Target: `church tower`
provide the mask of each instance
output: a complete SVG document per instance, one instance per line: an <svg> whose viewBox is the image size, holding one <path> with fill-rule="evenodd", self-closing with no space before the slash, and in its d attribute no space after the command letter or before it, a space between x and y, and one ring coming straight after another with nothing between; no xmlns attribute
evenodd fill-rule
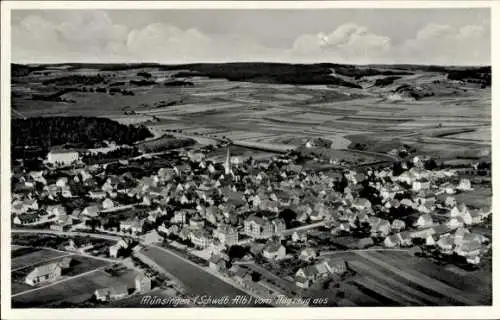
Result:
<svg viewBox="0 0 500 320"><path fill-rule="evenodd" d="M231 164L230 149L229 144L227 147L227 152L225 162L224 161L225 174L228 175L233 173L232 170Z"/></svg>

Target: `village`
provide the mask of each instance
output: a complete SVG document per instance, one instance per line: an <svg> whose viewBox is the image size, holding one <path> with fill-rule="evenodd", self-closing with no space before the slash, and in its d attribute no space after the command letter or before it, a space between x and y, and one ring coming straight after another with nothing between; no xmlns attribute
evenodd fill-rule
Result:
<svg viewBox="0 0 500 320"><path fill-rule="evenodd" d="M12 229L48 229L57 234L76 232L115 236L122 239L107 248L105 256L111 259L124 259L147 244L157 244L181 255L228 282L261 299L271 296L301 296L310 289L323 288L326 284L344 279L352 272L350 261L331 253L346 251L405 249L438 263L444 261L468 268L480 268L483 256L490 250L490 237L473 229L491 222L491 206L474 207L456 200L457 196L472 191L474 186L469 179L460 176L462 171L436 165L432 159L424 156L409 157L396 165L326 171L314 171L298 163L296 154L290 152L264 160L231 156L231 146L227 144L224 164L206 159L205 149L172 151L161 167L141 172L129 172L129 160L122 160L117 164L84 164L78 152L70 150L53 150L48 155L43 169L15 173L12 178ZM26 276L25 282L31 286L60 279L62 270L70 265L66 262L38 266ZM127 287L121 286L96 289L94 296L99 301L118 300L128 296ZM151 279L139 273L135 281L138 292L148 292L151 288ZM478 164L474 164L468 171L478 170Z"/></svg>

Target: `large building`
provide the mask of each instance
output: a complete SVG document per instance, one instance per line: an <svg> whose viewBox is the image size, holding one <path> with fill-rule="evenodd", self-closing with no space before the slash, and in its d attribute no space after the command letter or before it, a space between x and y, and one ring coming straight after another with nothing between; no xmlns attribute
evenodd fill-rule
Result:
<svg viewBox="0 0 500 320"><path fill-rule="evenodd" d="M244 221L244 233L253 238L265 238L270 237L274 235L279 235L286 229L284 221L280 219L273 219L272 221L252 215Z"/></svg>
<svg viewBox="0 0 500 320"><path fill-rule="evenodd" d="M53 150L48 153L47 158L47 162L52 164L61 165L68 165L73 163L74 162L79 160L79 153L75 151L71 150Z"/></svg>
<svg viewBox="0 0 500 320"><path fill-rule="evenodd" d="M25 279L25 283L32 286L42 283L49 282L53 281L61 277L62 269L59 263L55 262L50 264L42 265L37 267L27 275Z"/></svg>
<svg viewBox="0 0 500 320"><path fill-rule="evenodd" d="M238 243L238 234L237 230L233 227L229 225L220 225L218 228L213 231L214 238L216 238L220 240L223 244L230 246Z"/></svg>

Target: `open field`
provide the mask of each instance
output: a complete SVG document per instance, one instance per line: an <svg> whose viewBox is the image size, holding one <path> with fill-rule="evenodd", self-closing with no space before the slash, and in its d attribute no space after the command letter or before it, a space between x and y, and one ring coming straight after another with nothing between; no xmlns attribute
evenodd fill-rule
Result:
<svg viewBox="0 0 500 320"><path fill-rule="evenodd" d="M457 288L450 284L450 275L441 267L436 266L432 262L410 256L405 257L404 254L384 252L357 253L367 262L368 271L373 272L377 269L381 271L382 276L381 281L391 281L387 279L393 279L419 291L422 291L425 295L418 293L419 299L428 299L434 295L433 302L439 305L486 305L491 304L491 296L488 291L480 292L477 290L472 291L468 286L464 286ZM415 295L415 291L407 288L406 292ZM397 291L398 293L405 291Z"/></svg>
<svg viewBox="0 0 500 320"><path fill-rule="evenodd" d="M302 139L320 136L332 140L336 149L352 148L356 143L365 141L370 151L387 152L387 143L394 145L403 142L418 145L420 138L435 138L422 141L421 152L444 158L452 158L459 151L477 147L479 142L490 142L491 108L491 89L481 89L479 84L446 80L446 71L428 70L424 67L409 68L410 72L402 72L393 83L385 87L373 86L380 75L373 74L359 80L336 64L329 67L316 65L304 70L302 66L237 64L220 66L208 65L167 66L155 65L106 69L106 65L76 66L55 72L51 68L48 76L32 73L15 79L13 102L15 110L25 116L48 115L95 115L113 118L123 123L146 123L160 130L181 130L186 133L267 144L286 144L287 140L297 142ZM435 94L416 100L406 96L401 102L387 99L402 85L423 86ZM58 92L69 88L70 92L61 95L63 101L47 101L33 100L32 95ZM128 83L140 79L135 75L143 70L152 74L151 85L137 86ZM463 126L465 131L437 139L431 132L435 129L451 129ZM61 81L57 78L72 74L88 76L87 85L74 81ZM164 82L171 77L191 82L193 86L165 86ZM111 94L110 88L128 89L134 95ZM321 73L321 80L308 78L312 70ZM291 72L289 79L279 72ZM100 73L102 78L95 78Z"/></svg>
<svg viewBox="0 0 500 320"><path fill-rule="evenodd" d="M52 259L61 256L65 255L66 253L53 250L27 247L22 248L13 250L11 254L12 256L11 265L11 269L13 270L25 267L27 267L40 262L41 261Z"/></svg>
<svg viewBox="0 0 500 320"><path fill-rule="evenodd" d="M455 195L454 196L457 202L462 203L462 202L471 207L480 208L487 206L491 206L492 202L492 192L491 188L488 188L484 186L474 186L474 190L460 193Z"/></svg>
<svg viewBox="0 0 500 320"><path fill-rule="evenodd" d="M33 308L40 307L49 307L63 302L76 303L80 303L89 299L96 289L103 288L120 284L125 284L130 288L134 288L134 279L136 275L135 271L128 270L115 277L102 270L99 270L81 277L53 285L39 290L16 296L12 300L12 304L13 308L18 308L29 307Z"/></svg>
<svg viewBox="0 0 500 320"><path fill-rule="evenodd" d="M384 251L372 251L356 252L338 252L331 256L347 261L349 267L357 273L353 276L339 282L340 287L336 289L344 292L345 298L357 306L440 306L473 305L491 305L491 271L480 270L476 271L468 271L462 270L461 274L450 271L448 266L439 266L426 259L414 256L406 252ZM330 288L322 290L317 290L307 293L315 296L325 296L331 299L338 299Z"/></svg>

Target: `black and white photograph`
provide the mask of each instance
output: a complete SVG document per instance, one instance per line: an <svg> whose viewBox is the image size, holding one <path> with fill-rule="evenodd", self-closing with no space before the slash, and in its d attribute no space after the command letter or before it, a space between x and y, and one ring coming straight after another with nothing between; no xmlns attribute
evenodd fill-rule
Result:
<svg viewBox="0 0 500 320"><path fill-rule="evenodd" d="M7 27L2 23L2 67L2 138L2 305L10 303L9 312L19 311L34 318L45 312L81 312L82 318L95 311L118 310L122 315L163 311L163 318L180 309L236 310L235 319L253 311L301 310L308 319L308 308L346 312L351 309L380 311L389 306L409 317L401 307L486 307L478 310L494 310L493 288L492 77L492 2L448 7L367 7L329 4L320 8L292 5L232 7L230 2L208 8L198 3L162 7L162 0L143 7L92 4L73 8L68 3L15 8L14 0L2 4L2 17L8 16ZM485 317L496 315L491 311L476 314Z"/></svg>

